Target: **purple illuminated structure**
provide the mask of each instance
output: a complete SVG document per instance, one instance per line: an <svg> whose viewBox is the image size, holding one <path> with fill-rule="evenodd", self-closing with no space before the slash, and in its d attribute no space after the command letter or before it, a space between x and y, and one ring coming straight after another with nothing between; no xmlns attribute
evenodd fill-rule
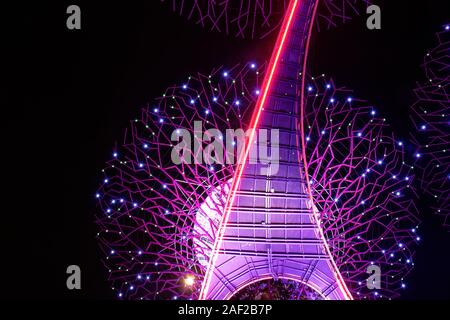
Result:
<svg viewBox="0 0 450 320"><path fill-rule="evenodd" d="M163 2L167 2L175 13L184 16L202 26L211 30L222 32L239 37L263 38L272 32L278 30L281 25L282 19L289 5L289 0L223 0L219 1L203 0L160 0ZM325 0L319 2L319 8L316 21L318 27L322 26L326 28L333 27L340 23L344 23L352 18L351 16L357 15L365 9L371 1L367 0Z"/></svg>
<svg viewBox="0 0 450 320"><path fill-rule="evenodd" d="M417 99L411 108L411 117L415 131L412 136L413 142L416 148L415 153L417 167L421 169L418 176L419 188L427 197L432 204L431 211L444 217L444 224L450 232L450 102L450 28L447 24L442 32L437 33L438 45L426 53L423 66L426 80L421 82L414 91Z"/></svg>
<svg viewBox="0 0 450 320"><path fill-rule="evenodd" d="M290 1L268 67L252 63L228 69L220 68L207 75L192 76L180 86L169 88L156 105L149 107L132 123L123 143L113 151L113 158L104 170L104 182L96 196L99 200L98 237L113 286L119 297L130 299L228 299L252 296L247 293L267 281L296 284L291 292L299 298L313 296L323 299L352 299L393 298L406 286L405 277L413 265L413 247L419 240L414 204L411 200L413 169L404 158L402 145L390 132L385 119L378 117L375 109L323 76L312 78L304 72L317 1ZM212 142L209 129L225 130L238 128L251 129L242 159L238 164L172 163L171 154L178 134L191 133L194 151L185 150L184 158L195 156ZM280 129L279 170L273 170L272 164L248 163L256 136L256 129ZM370 266L378 266L382 272L381 288L369 290L366 280ZM225 145L225 136L215 136L214 142ZM201 130L195 125L195 121L203 121Z"/></svg>

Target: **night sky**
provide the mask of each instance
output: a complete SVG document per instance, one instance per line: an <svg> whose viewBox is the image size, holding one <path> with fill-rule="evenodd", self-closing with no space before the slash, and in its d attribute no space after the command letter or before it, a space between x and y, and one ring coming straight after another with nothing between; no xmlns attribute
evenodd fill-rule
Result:
<svg viewBox="0 0 450 320"><path fill-rule="evenodd" d="M131 120L140 113L140 109L162 93L169 85L178 84L190 74L199 71L205 73L220 65L229 66L252 60L263 62L269 58L274 40L274 36L261 40L244 40L205 30L172 13L168 6L152 0L111 3L107 1L34 1L32 5L23 3L5 11L7 26L6 30L7 100L3 118L3 135L8 152L4 154L7 192L3 191L9 206L3 209L2 236L4 279L2 293L12 297L108 299L114 297L106 279L107 273L100 260L101 256L96 243L94 219L95 203L94 194L101 178L100 171ZM313 73L331 75L336 83L355 90L354 96L371 101L390 122L397 133L407 138L407 109L413 100L412 90L416 82L424 80L420 65L426 50L435 46L435 34L450 20L448 4L442 0L420 1L395 0L391 1L376 1L382 8L382 30L370 31L365 26L365 17L357 18L342 27L314 34L310 54L310 63ZM414 270L407 279L408 287L401 297L407 299L450 298L450 234L440 226L441 220L427 212L427 203L420 203L424 221L419 229L423 240L416 254ZM67 266L73 264L81 266L83 279L81 291L68 291L65 286ZM66 7L77 3L82 9L82 31L69 31L66 27Z"/></svg>

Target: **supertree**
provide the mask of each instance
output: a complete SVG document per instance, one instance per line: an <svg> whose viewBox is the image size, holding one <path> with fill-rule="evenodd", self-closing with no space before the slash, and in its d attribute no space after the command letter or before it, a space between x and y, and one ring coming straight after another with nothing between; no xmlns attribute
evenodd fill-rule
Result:
<svg viewBox="0 0 450 320"><path fill-rule="evenodd" d="M250 72L251 68L234 67L226 71L219 68L207 76L199 74L189 77L183 85L168 88L163 96L158 99L155 104L142 111L141 117L133 121L122 145L113 152L113 158L104 170L104 183L97 194L100 210L97 220L100 230L98 237L106 257L106 264L119 296L124 295L128 298L168 299L180 297L185 298L195 298L203 276L210 244L214 241L212 231L217 229L220 217L207 216L207 208L220 206L217 196L212 196L213 192L219 193L227 191L227 182L232 176L232 165L216 166L200 163L189 165L183 162L180 166L173 164L171 155L173 148L172 134L176 135L189 132L200 145L204 146L206 142L200 141L204 134L195 131L193 121L200 121L209 128L237 128L245 114L241 107L254 102L254 96L258 94L259 72ZM186 145L186 157L198 155L189 151ZM251 79L252 87L247 84Z"/></svg>
<svg viewBox="0 0 450 320"><path fill-rule="evenodd" d="M419 83L414 91L416 99L415 103L411 106L411 119L414 130L412 140L415 147L416 165L420 170L418 176L419 188L431 204L431 211L443 217L445 227L450 231L450 157L449 153L450 149L450 76L450 28L447 24L442 32L437 33L438 44L433 49L429 50L424 58L423 69L425 76L425 80Z"/></svg>
<svg viewBox="0 0 450 320"><path fill-rule="evenodd" d="M98 238L113 288L119 297L129 299L197 299L202 283L236 166L225 162L221 165L198 161L200 152L207 153L212 141L226 149L227 142L223 134L227 129L248 128L249 119L259 94L265 66L249 63L231 68L217 68L207 75L195 74L179 85L171 87L130 124L123 142L113 150L112 157L103 171L103 182L96 196L98 200L97 224L99 228ZM404 157L402 142L396 140L384 118L379 117L374 107L352 96L351 91L337 85L326 76L312 77L304 75L307 79L307 93L305 97L305 133L307 144L305 149L311 191L323 231L336 263L355 299L394 298L406 286L405 277L414 264L413 246L420 240L411 184L414 178L413 168ZM370 290L366 287L367 269L371 264L382 268L382 289ZM173 160L173 148L181 148L183 161L176 165ZM290 295L297 292L299 298L311 295L303 288L282 291ZM178 145L178 135L191 138Z"/></svg>
<svg viewBox="0 0 450 320"><path fill-rule="evenodd" d="M288 6L289 0L223 0L219 1L211 0L204 1L194 0L160 0L163 2L168 2L174 12L187 18L202 26L211 30L222 32L238 37L263 38L279 28L284 14ZM324 0L319 3L319 8L317 18L317 27L331 28L339 24L347 22L353 16L357 15L363 11L373 1L365 0Z"/></svg>

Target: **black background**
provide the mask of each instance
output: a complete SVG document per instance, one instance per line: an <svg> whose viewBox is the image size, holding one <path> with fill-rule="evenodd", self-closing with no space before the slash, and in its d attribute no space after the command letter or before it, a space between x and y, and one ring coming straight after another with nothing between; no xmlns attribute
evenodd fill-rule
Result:
<svg viewBox="0 0 450 320"><path fill-rule="evenodd" d="M192 72L206 72L220 65L231 66L253 60L262 62L269 58L274 37L263 40L242 40L203 29L172 13L167 5L155 0L141 1L73 1L39 1L18 4L12 8L3 7L2 21L6 21L4 50L7 54L3 60L8 94L2 112L2 131L5 150L2 154L4 183L1 231L2 296L13 298L88 298L104 299L115 298L106 280L106 272L101 263L95 239L96 228L93 222L95 203L93 196L101 177L100 172L116 141L120 140L129 121L139 114L139 109L158 96L171 84L180 83ZM444 24L450 21L448 0L420 1L396 0L392 1L376 1L382 8L382 30L371 31L366 28L364 15L343 26L314 35L310 56L313 72L331 74L337 83L355 89L355 96L369 100L389 119L396 131L407 137L407 109L413 98L411 91L416 81L424 79L420 67L425 51L436 44L434 33L441 30ZM450 299L450 234L441 228L439 218L429 214L423 203L422 241L415 258L416 265L407 282L408 286L401 298L407 299ZM73 263L82 268L82 291L70 291L65 288L66 267ZM82 13L82 30L66 29L66 7L71 4L80 5Z"/></svg>

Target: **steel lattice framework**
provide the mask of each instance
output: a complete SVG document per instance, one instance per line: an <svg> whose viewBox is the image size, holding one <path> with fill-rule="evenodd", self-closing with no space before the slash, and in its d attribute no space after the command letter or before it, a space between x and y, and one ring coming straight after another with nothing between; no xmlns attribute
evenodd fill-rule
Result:
<svg viewBox="0 0 450 320"><path fill-rule="evenodd" d="M289 0L204 0L160 0L163 2L168 2L172 10L176 13L183 16L202 26L211 30L222 32L238 37L263 38L280 28L282 18L289 4ZM320 6L317 19L317 27L331 28L351 20L352 16L355 16L365 11L366 7L372 2L368 0L325 0L320 2Z"/></svg>
<svg viewBox="0 0 450 320"><path fill-rule="evenodd" d="M105 256L105 263L114 289L120 297L131 299L197 299L224 204L224 199L234 172L234 165L175 165L171 163L171 132L180 129L188 129L194 135L193 120L203 121L206 129L246 128L249 112L256 102L264 67L253 69L250 64L227 69L219 68L206 75L198 74L189 78L184 84L172 87L153 105L142 111L141 117L132 121L124 140L113 152L113 157L103 171L104 181L97 194L100 209L96 219L99 227L98 239ZM419 239L416 233L418 221L411 195L412 167L405 163L403 149L391 134L385 120L376 116L374 108L355 98L350 102L351 91L336 86L331 79L320 76L308 80L307 111L308 163L314 200L321 217L321 224L336 262L355 298L396 297L405 284L404 278L414 264L413 246ZM383 271L383 290L371 291L366 288L367 267L372 264L380 266Z"/></svg>
<svg viewBox="0 0 450 320"><path fill-rule="evenodd" d="M416 147L417 166L421 169L418 181L420 190L428 197L433 204L431 208L436 214L443 216L445 227L450 228L450 154L450 71L450 33L448 24L443 30L437 34L438 44L432 49L428 51L424 59L423 68L426 80L418 84L415 90L416 101L411 107L411 119L415 130L412 135L413 142Z"/></svg>

